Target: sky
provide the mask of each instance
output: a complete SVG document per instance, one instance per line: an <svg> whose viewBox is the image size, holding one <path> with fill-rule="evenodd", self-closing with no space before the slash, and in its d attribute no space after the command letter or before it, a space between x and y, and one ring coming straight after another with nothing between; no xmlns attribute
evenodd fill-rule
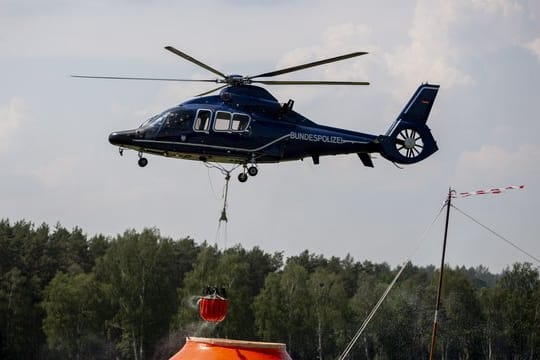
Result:
<svg viewBox="0 0 540 360"><path fill-rule="evenodd" d="M387 262L394 267L408 259L419 265L439 264L445 216L438 216L450 187L458 192L523 184L526 188L505 193L454 199L454 205L532 255L540 259L538 204L540 197L540 123L538 115L540 93L540 3L534 0L378 1L281 1L211 0L196 2L163 0L141 1L0 0L0 218L81 229L89 236L100 234L113 237L129 229L158 228L162 235L176 239L187 237L224 247L239 244L248 249L257 246L266 251L295 255L304 250L329 257L350 255L359 261ZM218 221L222 205L223 175L199 162L148 156L149 166L139 169L135 152L127 150L122 158L107 139L112 131L134 128L151 116L209 89L206 84L72 79L71 74L189 78L214 78L210 73L162 49L169 44L226 73L251 75L357 51L368 51L368 55L286 75L279 79L370 81L370 87L325 87L279 86L268 88L282 103L294 98L296 110L317 123L375 134L384 134L419 84L427 82L441 85L428 123L440 149L425 161L400 169L379 156L374 159L375 168L365 168L355 155L323 157L317 166L311 160L259 165L259 175L242 184L234 179L229 188L228 223L218 231ZM452 266L486 266L496 273L516 262L534 261L456 211L451 211L446 262Z"/></svg>

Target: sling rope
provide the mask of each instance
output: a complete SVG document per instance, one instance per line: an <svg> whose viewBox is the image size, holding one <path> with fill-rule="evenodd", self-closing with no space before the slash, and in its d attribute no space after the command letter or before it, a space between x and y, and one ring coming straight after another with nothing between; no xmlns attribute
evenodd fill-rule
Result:
<svg viewBox="0 0 540 360"><path fill-rule="evenodd" d="M209 169L216 169L220 171L225 177L225 183L223 193L222 192L223 205L220 216L218 222L215 239L215 243L217 246L221 231L223 232L222 236L224 243L223 247L225 251L227 247L227 225L228 221L227 214L228 199L228 195L230 176L231 172L238 168L242 164L237 164L232 167L228 170L223 166L219 164L215 164L207 162L204 162L204 165ZM214 189L210 180L210 186L215 195ZM223 221L224 223L223 227L222 225Z"/></svg>
<svg viewBox="0 0 540 360"><path fill-rule="evenodd" d="M223 246L223 250L227 250L227 228L228 220L226 210L227 210L228 188L229 183L230 179L230 174L231 173L227 172L225 178L226 183L223 192L223 206L219 220L217 229L216 234L216 245L218 242L218 238L220 235L220 231L223 223L224 223L223 228L223 238L224 242Z"/></svg>

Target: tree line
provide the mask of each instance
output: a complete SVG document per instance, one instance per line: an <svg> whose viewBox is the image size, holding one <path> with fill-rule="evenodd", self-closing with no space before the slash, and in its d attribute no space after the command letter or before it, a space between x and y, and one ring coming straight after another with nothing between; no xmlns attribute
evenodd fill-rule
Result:
<svg viewBox="0 0 540 360"><path fill-rule="evenodd" d="M399 270L388 265L356 261L350 256L328 258L305 251L285 259L282 253L268 253L257 247L248 250L239 245L224 250L206 243L196 243L192 238L172 239L161 235L157 229L129 230L114 237L94 236L88 238L80 228L69 230L58 224L53 229L45 224L38 226L26 221L11 222L6 219L0 222L0 359L162 359L170 357L182 347L186 336L216 337L286 343L289 354L295 359L336 359L348 343ZM529 263L516 263L499 274L492 274L485 266L446 268L439 323L436 359L534 359L540 357L540 282L538 269ZM428 359L438 273L434 266L421 267L409 263L402 276L349 355L348 359ZM225 287L230 301L227 318L219 324L205 323L198 315L197 300L207 285Z"/></svg>

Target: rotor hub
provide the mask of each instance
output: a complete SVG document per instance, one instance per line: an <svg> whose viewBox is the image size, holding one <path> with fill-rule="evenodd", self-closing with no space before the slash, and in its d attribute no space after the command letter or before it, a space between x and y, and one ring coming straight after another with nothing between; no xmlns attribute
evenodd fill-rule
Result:
<svg viewBox="0 0 540 360"><path fill-rule="evenodd" d="M404 139L404 147L407 149L413 149L416 145L416 141L414 137L408 137Z"/></svg>
<svg viewBox="0 0 540 360"><path fill-rule="evenodd" d="M227 76L223 82L229 85L233 86L248 85L252 83L251 79L248 77L240 75L231 75Z"/></svg>

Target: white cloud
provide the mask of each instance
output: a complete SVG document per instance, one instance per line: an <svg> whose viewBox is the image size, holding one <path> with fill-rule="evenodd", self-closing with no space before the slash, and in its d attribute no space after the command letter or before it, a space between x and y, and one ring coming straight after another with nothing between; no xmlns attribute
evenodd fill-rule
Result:
<svg viewBox="0 0 540 360"><path fill-rule="evenodd" d="M510 46L520 45L527 20L527 13L519 2L504 0L479 0L435 1L419 0L416 5L413 23L409 31L410 43L385 55L389 69L395 77L404 78L408 89L420 79L444 84L445 88L456 86L466 86L476 83L478 75L470 70L469 61L485 54L495 53Z"/></svg>
<svg viewBox="0 0 540 360"><path fill-rule="evenodd" d="M16 98L12 98L7 105L0 107L0 150L6 147L9 142L10 136L19 128L24 116L24 103L22 99Z"/></svg>
<svg viewBox="0 0 540 360"><path fill-rule="evenodd" d="M348 49L351 50L358 50L358 45L363 43L367 40L371 38L372 33L372 29L366 25L360 24L346 23L330 27L323 32L323 39L324 43L337 49L344 50Z"/></svg>
<svg viewBox="0 0 540 360"><path fill-rule="evenodd" d="M540 161L540 145L536 144L524 144L515 150L511 151L497 145L486 145L482 147L477 151L471 151L463 152L459 158L456 173L456 181L463 183L476 183L489 185L490 181L537 182L540 177L540 170L537 165ZM495 186L499 184L491 184Z"/></svg>
<svg viewBox="0 0 540 360"><path fill-rule="evenodd" d="M536 57L540 60L540 37L539 37L534 40L526 44L525 45L526 48L533 52Z"/></svg>
<svg viewBox="0 0 540 360"><path fill-rule="evenodd" d="M410 43L404 47L386 55L386 60L390 71L397 77L404 78L406 83L405 88L409 89L421 79L429 82L442 83L447 87L469 84L473 81L472 77L459 68L459 45L452 41L451 35L454 27L458 24L462 10L457 2L447 2L443 1L436 7L429 1L419 1L415 10L413 25L409 32Z"/></svg>
<svg viewBox="0 0 540 360"><path fill-rule="evenodd" d="M323 32L320 44L309 47L303 47L294 49L284 54L278 63L278 68L286 67L341 55L352 52L369 50L371 52L378 48L370 40L372 32L371 28L365 25L349 23L346 23L327 27ZM337 76L344 76L336 73L340 67L346 69L348 75L345 79L350 79L351 75L355 75L361 66L351 60L346 63L336 63L329 67L323 67L326 78L334 78ZM365 68L365 58L362 66Z"/></svg>
<svg viewBox="0 0 540 360"><path fill-rule="evenodd" d="M521 4L517 1L505 0L471 0L472 5L476 8L484 11L490 13L502 13L506 17L510 16L515 15L522 12L523 8Z"/></svg>
<svg viewBox="0 0 540 360"><path fill-rule="evenodd" d="M76 157L67 155L65 156L56 158L40 167L32 171L32 174L40 180L45 187L61 187L68 183L70 178L77 173L76 168L79 161Z"/></svg>

